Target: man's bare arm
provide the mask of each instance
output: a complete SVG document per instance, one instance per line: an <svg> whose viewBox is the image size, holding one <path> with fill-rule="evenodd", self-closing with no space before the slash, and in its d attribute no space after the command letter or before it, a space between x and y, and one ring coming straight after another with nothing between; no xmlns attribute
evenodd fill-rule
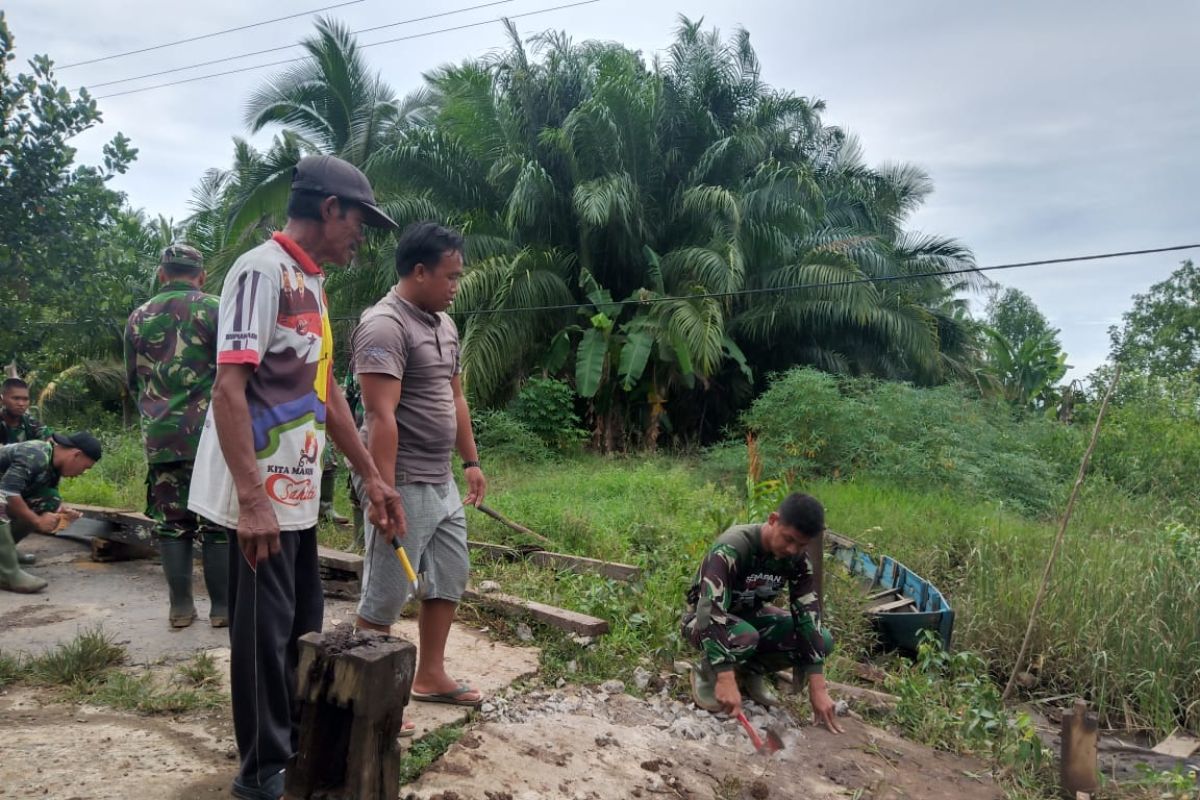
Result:
<svg viewBox="0 0 1200 800"><path fill-rule="evenodd" d="M463 461L473 461L478 462L479 458L476 443L474 439L468 402L462 388L460 376L456 375L451 379L451 383L456 417L456 449ZM464 503L478 507L485 500L487 482L481 467L470 467L463 471L468 483L468 494Z"/></svg>
<svg viewBox="0 0 1200 800"><path fill-rule="evenodd" d="M350 461L353 468L363 479L363 483L370 505L368 512L372 524L376 526L380 533L388 536L405 534L405 522L399 495L392 486L394 471L394 454L391 467L385 471L377 466L377 461L362 443L357 432L352 413L341 389L335 386L331 390L327 405L328 430L335 443Z"/></svg>
<svg viewBox="0 0 1200 800"><path fill-rule="evenodd" d="M384 481L390 485L394 482L398 444L398 431L395 413L401 394L401 380L388 375L377 373L358 373L367 431L367 449L379 476L386 476ZM404 520L401 514L399 535L404 535Z"/></svg>
<svg viewBox="0 0 1200 800"><path fill-rule="evenodd" d="M212 395L213 418L222 452L234 482L239 504L238 542L248 562L254 566L280 551L278 521L260 476L255 452L246 388L254 369L251 365L233 364L218 364Z"/></svg>

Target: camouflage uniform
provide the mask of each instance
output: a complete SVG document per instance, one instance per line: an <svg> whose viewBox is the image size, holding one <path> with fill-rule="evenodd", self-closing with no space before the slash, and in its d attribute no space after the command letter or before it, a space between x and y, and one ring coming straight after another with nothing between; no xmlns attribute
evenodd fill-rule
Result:
<svg viewBox="0 0 1200 800"><path fill-rule="evenodd" d="M16 495L22 497L33 510L37 511L36 502L52 491L56 496L60 477L53 465L53 443L46 441L29 441L0 446L0 523L9 524L5 500L9 496ZM14 540L18 541L30 532L31 528L21 525L12 525Z"/></svg>
<svg viewBox="0 0 1200 800"><path fill-rule="evenodd" d="M48 440L53 431L29 414L24 414L15 426L11 426L6 419L0 419L0 446L27 441ZM25 499L35 513L56 512L61 506L62 500L57 485L44 487ZM15 527L21 527L18 523Z"/></svg>
<svg viewBox="0 0 1200 800"><path fill-rule="evenodd" d="M160 293L132 313L125 329L124 348L128 387L137 397L147 461L147 515L156 520L156 535L169 538L192 538L198 533L226 542L225 530L209 524L186 508L193 465L215 378L215 345L219 299L201 291L185 281L170 281L163 286ZM169 249L177 260L188 258L190 250L199 266L199 252L176 245Z"/></svg>
<svg viewBox="0 0 1200 800"><path fill-rule="evenodd" d="M45 440L49 438L52 432L50 428L42 424L29 414L23 414L15 426L10 424L0 413L0 446L26 441Z"/></svg>
<svg viewBox="0 0 1200 800"><path fill-rule="evenodd" d="M792 560L774 557L761 546L761 525L734 526L721 535L706 554L687 596L688 606L682 621L682 635L702 652L714 672L737 668L762 674L797 665L807 674L823 672L824 658L834 645L828 631L821 626L812 566L806 553ZM771 603L787 584L790 606L785 610Z"/></svg>

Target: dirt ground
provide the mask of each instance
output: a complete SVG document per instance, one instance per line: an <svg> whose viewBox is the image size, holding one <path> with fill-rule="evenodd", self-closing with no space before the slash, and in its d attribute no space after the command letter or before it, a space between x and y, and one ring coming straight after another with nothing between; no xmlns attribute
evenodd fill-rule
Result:
<svg viewBox="0 0 1200 800"><path fill-rule="evenodd" d="M979 763L930 750L854 719L842 718L844 733L836 736L808 724L784 729L785 750L768 757L757 755L737 724L673 703L646 702L628 695L569 689L517 701L539 709L521 722L489 721L476 725L402 795L414 800L602 800L622 798L755 798L857 798L861 800L920 798L927 800L997 800L1003 796Z"/></svg>
<svg viewBox="0 0 1200 800"><path fill-rule="evenodd" d="M736 724L689 708L663 691L642 701L622 692L623 686L518 693L511 685L536 671L538 651L493 641L483 632L456 625L448 647L450 672L482 689L490 699L465 735L414 784L402 788L401 795L424 800L523 800L559 798L854 798L864 800L911 798L987 800L1001 796L980 763L937 753L850 718L845 719L846 734L835 737L814 727L790 725L785 734L786 750L768 759L756 755ZM101 800L149 797L185 799L227 796L236 758L228 709L180 716L145 716L59 702L51 690L11 687L0 691L0 790L2 799ZM136 668L166 669L205 650L227 665L227 634L205 625L206 601L197 600L202 619L184 631L170 631L165 622L166 592L157 563L146 561L93 564L83 544L38 536L21 547L40 556L34 571L52 582L46 593L27 597L0 591L0 651L40 652L98 622L125 644ZM420 734L467 717L459 708L413 703L405 715L416 722ZM345 601L326 600L326 627L352 623L353 606ZM403 620L394 632L415 637L415 623ZM761 726L769 721L760 708L754 720ZM203 585L197 577L197 597L203 598Z"/></svg>

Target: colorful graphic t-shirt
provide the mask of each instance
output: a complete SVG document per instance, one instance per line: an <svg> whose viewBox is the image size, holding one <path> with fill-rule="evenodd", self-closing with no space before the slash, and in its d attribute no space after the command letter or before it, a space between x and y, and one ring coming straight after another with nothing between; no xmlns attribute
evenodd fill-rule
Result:
<svg viewBox="0 0 1200 800"><path fill-rule="evenodd" d="M245 254L234 264L226 278L221 297L217 343L217 364L245 364L255 368L246 389L254 448L266 492L271 499L281 530L301 530L317 524L322 455L325 444L326 403L332 383L332 342L323 272L299 246L278 232L272 239ZM238 508L236 488L221 451L210 406L199 443L188 509L230 529L237 526Z"/></svg>

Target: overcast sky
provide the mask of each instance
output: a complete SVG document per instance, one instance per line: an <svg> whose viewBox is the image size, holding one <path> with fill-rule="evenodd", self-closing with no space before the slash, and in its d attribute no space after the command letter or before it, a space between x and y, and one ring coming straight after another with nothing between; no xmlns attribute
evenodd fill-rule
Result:
<svg viewBox="0 0 1200 800"><path fill-rule="evenodd" d="M1200 5L1194 0L1111 0L971 2L960 0L842 0L838 2L677 0L601 0L591 4L517 19L521 31L561 28L577 39L613 39L649 54L668 46L680 12L731 33L739 24L749 29L769 83L827 102L826 120L858 135L870 162L908 161L930 172L936 191L910 224L914 229L958 238L973 249L981 265L1200 242L1200 107L1196 92L1200 66ZM101 145L120 130L141 153L130 173L115 182L133 205L180 220L187 215L191 189L207 168L229 166L232 135L247 135L242 119L247 93L273 70L263 69L99 101L106 122L79 138L80 161L97 164ZM17 42L19 64L43 52L62 65L331 5L338 0L208 0L202 3L123 0L7 0L4 11ZM1187 253L992 273L994 278L1028 292L1062 335L1076 377L1099 365L1108 353L1107 329L1130 306L1130 297L1169 275ZM296 42L312 30L311 15L157 51L58 71L70 89ZM368 49L367 58L401 95L417 87L425 70L505 46L504 30L495 22ZM356 30L480 4L488 0L432 0L403 3L363 0L329 12ZM361 44L536 11L573 0L513 0L495 6L363 34ZM95 90L96 95L286 58L296 49Z"/></svg>

